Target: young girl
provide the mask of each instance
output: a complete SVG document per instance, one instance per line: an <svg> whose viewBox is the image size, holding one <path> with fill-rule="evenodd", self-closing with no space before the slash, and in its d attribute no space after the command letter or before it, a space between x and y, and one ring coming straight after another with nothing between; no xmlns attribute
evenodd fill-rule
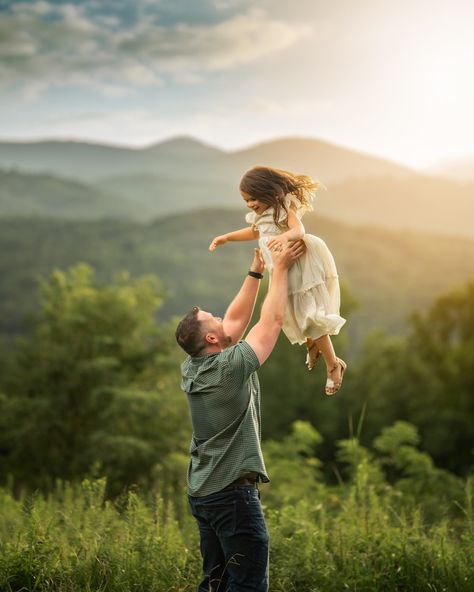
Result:
<svg viewBox="0 0 474 592"><path fill-rule="evenodd" d="M219 246L229 241L245 241L259 239L259 244L268 272L272 272L271 249L283 249L288 242L303 239L307 248L305 254L298 259L289 270L288 279L289 296L283 327L283 331L291 343L306 344L308 352L306 362L309 369L313 369L319 357L323 356L327 368L326 395L333 395L340 389L346 365L344 361L336 356L330 337L337 334L346 321L339 315L340 295L337 271L333 257L323 240L315 236L306 234L301 219L304 214L312 209L313 195L320 185L309 177L274 168L258 166L245 173L240 183L240 192L247 205L252 211L247 214L245 220L252 226L215 237L208 250L213 251Z"/></svg>

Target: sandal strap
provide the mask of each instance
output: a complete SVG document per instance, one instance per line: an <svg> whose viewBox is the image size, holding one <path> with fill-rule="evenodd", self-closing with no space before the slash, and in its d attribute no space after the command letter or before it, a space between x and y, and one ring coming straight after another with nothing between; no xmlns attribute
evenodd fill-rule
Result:
<svg viewBox="0 0 474 592"><path fill-rule="evenodd" d="M340 380L337 384L329 375L327 378L325 388L325 393L328 395L333 395L337 393L341 387L343 378L344 372L347 366L345 362L339 358L336 358L336 362L331 370L329 370L329 374L332 374L339 366L341 370L341 375ZM330 388L332 392L327 392Z"/></svg>
<svg viewBox="0 0 474 592"><path fill-rule="evenodd" d="M341 369L341 377L344 372L346 368L346 365L341 359L337 358L337 360L330 371L328 372L330 373L334 372L339 366Z"/></svg>

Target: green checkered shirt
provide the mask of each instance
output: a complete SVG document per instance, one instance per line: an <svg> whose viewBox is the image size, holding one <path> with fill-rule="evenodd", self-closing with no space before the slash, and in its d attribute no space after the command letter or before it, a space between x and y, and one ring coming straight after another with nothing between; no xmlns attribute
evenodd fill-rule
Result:
<svg viewBox="0 0 474 592"><path fill-rule="evenodd" d="M181 366L182 374L181 388L187 394L193 429L190 451L191 456L188 471L188 493L193 496L200 497L215 493L228 485L241 476L250 472L258 472L260 481L269 482L261 449L261 427L260 388L256 371L259 367L259 362L255 353L247 342L242 341L221 352L200 357L188 357Z"/></svg>

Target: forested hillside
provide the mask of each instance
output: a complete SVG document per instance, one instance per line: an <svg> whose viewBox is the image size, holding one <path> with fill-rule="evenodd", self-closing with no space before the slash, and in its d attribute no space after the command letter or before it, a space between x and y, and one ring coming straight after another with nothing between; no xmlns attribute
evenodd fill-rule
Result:
<svg viewBox="0 0 474 592"><path fill-rule="evenodd" d="M242 211L208 210L158 219L147 224L124 221L77 222L40 219L0 221L1 331L16 334L25 330L25 319L37 309L37 286L39 278L47 276L54 267L64 268L80 261L93 265L102 281L108 280L116 273L127 269L134 277L149 272L159 276L168 295L161 313L163 318L182 313L194 304L222 313L247 268L253 243L231 243L211 254L207 250L212 237L243 225ZM343 287L348 295L343 300L343 310L354 297L360 305L346 328L355 343L360 343L365 334L374 327L383 327L394 333L402 332L406 315L412 310L425 308L436 295L469 279L474 273L474 241L341 224L312 214L305 218L307 231L322 237L334 253Z"/></svg>
<svg viewBox="0 0 474 592"><path fill-rule="evenodd" d="M97 188L92 187L82 182L62 178L52 174L27 174L13 171L0 171L0 217L5 218L21 216L26 218L33 217L48 217L78 220L94 220L106 217L128 218L133 217L136 210L130 200L124 199L119 195Z"/></svg>

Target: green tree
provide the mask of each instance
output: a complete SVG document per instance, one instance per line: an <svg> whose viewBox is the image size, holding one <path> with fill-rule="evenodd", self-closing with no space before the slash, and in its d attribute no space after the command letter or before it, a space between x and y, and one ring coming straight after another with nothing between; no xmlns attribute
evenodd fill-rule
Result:
<svg viewBox="0 0 474 592"><path fill-rule="evenodd" d="M0 458L2 474L11 473L19 487L23 486L50 489L55 479L78 480L91 473L107 475L108 493L112 495L131 483L149 483L157 465L169 454L182 452L186 422L182 421L185 404L183 396L177 396L177 385L171 370L177 362L168 327L157 326L156 313L162 302L160 283L151 275L133 281L124 273L110 285L96 286L91 267L79 264L65 272L56 271L41 286L41 311L33 335L19 345L9 378L4 383L5 396L0 400L1 409Z"/></svg>
<svg viewBox="0 0 474 592"><path fill-rule="evenodd" d="M436 467L431 457L417 448L420 442L420 438L417 428L411 424L398 420L394 425L383 429L381 434L373 441L373 446L382 456L381 461L386 468L388 475L395 487L403 496L403 505L405 509L414 508L418 505L422 506L426 514L431 517L441 518L457 509L454 503L462 501L464 494L463 483L460 479L447 471Z"/></svg>
<svg viewBox="0 0 474 592"><path fill-rule="evenodd" d="M474 281L464 286L438 298L427 312L413 314L410 319L410 334L405 338L394 338L382 333L373 333L366 342L358 364L352 373L347 375L346 403L349 414L357 415L366 404L367 408L361 439L368 444L379 432L381 428L398 420L404 420L416 425L420 431L422 448L432 456L438 465L460 474L467 474L473 468L474 434L472 427L474 420L474 289Z"/></svg>
<svg viewBox="0 0 474 592"><path fill-rule="evenodd" d="M264 488L265 492L265 499L274 507L279 507L296 502L306 495L314 498L322 485L321 463L316 456L316 448L322 443L322 437L310 423L305 421L294 421L291 427L291 432L281 440L267 440L264 444L264 454L271 477L271 483Z"/></svg>

